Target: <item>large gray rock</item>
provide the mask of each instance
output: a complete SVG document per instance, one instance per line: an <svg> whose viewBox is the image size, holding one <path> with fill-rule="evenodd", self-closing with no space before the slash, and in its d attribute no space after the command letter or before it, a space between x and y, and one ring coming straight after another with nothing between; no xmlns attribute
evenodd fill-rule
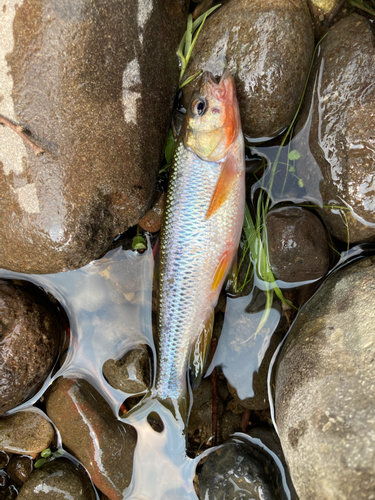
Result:
<svg viewBox="0 0 375 500"><path fill-rule="evenodd" d="M0 29L2 41L0 48L0 114L28 129L33 140L45 148L45 155L36 156L30 146L8 127L0 126L0 236L2 243L0 250L0 267L28 273L46 273L78 268L95 258L109 245L114 237L139 221L147 210L153 194L170 118L178 77L177 47L186 25L186 1L134 0L27 0L19 2L9 1L0 11Z"/></svg>
<svg viewBox="0 0 375 500"><path fill-rule="evenodd" d="M314 72L317 78L311 78L310 85L301 122L305 121L312 104L310 130L306 149L310 150L318 166L305 167L297 172L307 187L313 182L318 182L323 204L349 207L354 211L323 209L322 215L329 231L337 238L346 242L348 238L347 229L349 229L349 242L354 243L375 240L375 205L374 201L375 163L375 89L374 85L375 63L375 37L373 27L370 21L358 15L353 15L335 24L321 44L320 56L314 62Z"/></svg>
<svg viewBox="0 0 375 500"><path fill-rule="evenodd" d="M375 362L375 309L373 305L375 285L375 257L370 257L332 275L300 312L281 351L276 372L276 421L283 449L297 493L301 500L319 499L324 500L355 500L375 498Z"/></svg>
<svg viewBox="0 0 375 500"><path fill-rule="evenodd" d="M223 45L221 41L227 29L229 30L227 57L228 68L234 76L241 115L244 134L253 138L272 137L278 134L290 123L299 104L310 63L314 45L314 38L310 15L305 0L280 0L276 2L265 2L261 0L234 0L227 2L216 12L209 17L198 38L188 69L188 76L193 75L206 66L211 56L219 51ZM193 81L184 88L184 103L187 107L196 83Z"/></svg>
<svg viewBox="0 0 375 500"><path fill-rule="evenodd" d="M78 467L67 459L61 458L46 464L41 468L34 471L25 482L18 496L18 500L95 500L96 496L93 488L87 475L83 469Z"/></svg>
<svg viewBox="0 0 375 500"><path fill-rule="evenodd" d="M58 352L61 329L57 315L45 295L36 287L30 284L22 286L1 279L0 284L0 416L34 395L40 388L51 371Z"/></svg>

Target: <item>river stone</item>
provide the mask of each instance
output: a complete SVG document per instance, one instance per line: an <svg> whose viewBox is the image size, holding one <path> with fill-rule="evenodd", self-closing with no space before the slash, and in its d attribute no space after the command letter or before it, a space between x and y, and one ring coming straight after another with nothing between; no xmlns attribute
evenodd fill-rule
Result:
<svg viewBox="0 0 375 500"><path fill-rule="evenodd" d="M293 325L279 356L275 380L276 386L276 421L282 446L298 496L302 500L317 498L321 500L375 499L375 422L373 417L375 412L375 341L375 311L373 304L375 285L375 257L370 257L334 273L301 311Z"/></svg>
<svg viewBox="0 0 375 500"><path fill-rule="evenodd" d="M50 372L57 354L61 329L56 316L45 294L36 286L29 284L22 286L0 279L0 416L32 396L37 392Z"/></svg>
<svg viewBox="0 0 375 500"><path fill-rule="evenodd" d="M31 147L7 127L0 127L0 189L2 194L0 204L1 267L27 273L49 273L78 268L99 256L117 235L138 222L146 211L153 195L170 119L179 72L176 51L186 26L186 0L63 0L8 0L0 11L0 31L2 35L0 50L0 113L29 131L33 139L45 149L45 155L36 156Z"/></svg>
<svg viewBox="0 0 375 500"><path fill-rule="evenodd" d="M124 491L129 485L132 476L133 462L133 456L136 443L136 432L134 428L117 420L110 407L99 393L87 382L81 379L75 380L60 378L53 385L50 393L47 398L46 406L48 415L59 430L65 447L86 467L95 485L112 500L122 500Z"/></svg>
<svg viewBox="0 0 375 500"><path fill-rule="evenodd" d="M78 467L72 462L64 458L60 458L47 463L40 468L33 471L22 487L18 496L18 500L95 500L96 496L88 475L83 469Z"/></svg>
<svg viewBox="0 0 375 500"><path fill-rule="evenodd" d="M324 205L334 205L352 208L353 211L325 208L321 214L328 229L333 236L345 242L348 240L345 216L348 224L350 244L375 240L375 202L373 185L375 181L374 165L375 161L375 88L374 84L375 64L375 37L373 27L370 21L358 15L352 15L334 25L320 46L320 55L314 63L314 70L320 85L315 85L316 78L311 78L310 85L301 121L305 121L312 105L311 123L307 146L318 165L297 172L307 187L313 178L318 179L320 192Z"/></svg>
<svg viewBox="0 0 375 500"><path fill-rule="evenodd" d="M15 453L23 455L29 455L35 458L40 452L49 447L54 437L54 430L52 424L41 415L35 412L29 411L21 411L8 416L0 418L0 449L11 453Z"/></svg>
<svg viewBox="0 0 375 500"><path fill-rule="evenodd" d="M10 478L16 483L22 485L30 475L33 469L33 462L30 456L20 456L14 455L11 459L6 469L6 471Z"/></svg>
<svg viewBox="0 0 375 500"><path fill-rule="evenodd" d="M275 278L287 282L298 282L318 279L324 276L329 268L330 257L326 231L318 217L308 210L297 207L284 207L269 212L266 217L269 258L271 268Z"/></svg>
<svg viewBox="0 0 375 500"><path fill-rule="evenodd" d="M286 500L287 498L282 486L282 479L281 474L272 457L260 447L243 438L234 437L209 455L198 474L199 487L199 499L220 500L240 498L245 500Z"/></svg>
<svg viewBox="0 0 375 500"><path fill-rule="evenodd" d="M199 36L190 61L187 76L194 75L201 69L213 69L209 59L223 47L222 39L228 28L229 36L227 54L227 65L234 77L242 120L242 127L244 134L252 138L273 137L280 133L291 121L296 111L302 94L314 47L314 36L309 11L305 0L280 0L276 2L264 2L264 0L238 0L227 2L208 18ZM187 107L196 84L195 80L183 89L183 105Z"/></svg>
<svg viewBox="0 0 375 500"><path fill-rule="evenodd" d="M137 348L133 349L125 354L121 359L116 361L112 359L107 360L103 366L103 374L111 386L124 392L133 394L145 392L149 388L150 382L150 360L146 345L141 345Z"/></svg>

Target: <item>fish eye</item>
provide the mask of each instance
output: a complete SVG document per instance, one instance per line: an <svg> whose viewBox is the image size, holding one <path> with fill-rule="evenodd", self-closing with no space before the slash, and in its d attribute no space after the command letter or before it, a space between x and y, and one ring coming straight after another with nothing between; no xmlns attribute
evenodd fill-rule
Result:
<svg viewBox="0 0 375 500"><path fill-rule="evenodd" d="M194 99L194 101L192 103L192 111L194 115L202 116L205 113L206 109L206 100L202 97L201 97Z"/></svg>

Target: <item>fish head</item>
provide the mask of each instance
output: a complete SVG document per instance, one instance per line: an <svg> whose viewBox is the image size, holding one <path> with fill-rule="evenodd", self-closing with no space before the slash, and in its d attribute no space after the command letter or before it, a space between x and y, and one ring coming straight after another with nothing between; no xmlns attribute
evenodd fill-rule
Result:
<svg viewBox="0 0 375 500"><path fill-rule="evenodd" d="M189 147L202 159L206 161L218 161L225 157L236 138L241 131L241 125L234 81L230 73L226 68L218 84L211 72L203 72L198 88L194 92L187 111L183 131L183 139L185 146Z"/></svg>

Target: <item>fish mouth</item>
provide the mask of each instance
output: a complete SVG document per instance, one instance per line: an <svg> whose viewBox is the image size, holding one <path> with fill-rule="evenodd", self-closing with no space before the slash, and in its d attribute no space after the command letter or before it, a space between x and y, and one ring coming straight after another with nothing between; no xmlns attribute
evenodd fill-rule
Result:
<svg viewBox="0 0 375 500"><path fill-rule="evenodd" d="M227 79L231 76L229 71L226 67L220 77L220 75L215 76L212 72L208 71L205 71L202 75L201 83L205 83L207 82L216 86L219 86L223 81Z"/></svg>

